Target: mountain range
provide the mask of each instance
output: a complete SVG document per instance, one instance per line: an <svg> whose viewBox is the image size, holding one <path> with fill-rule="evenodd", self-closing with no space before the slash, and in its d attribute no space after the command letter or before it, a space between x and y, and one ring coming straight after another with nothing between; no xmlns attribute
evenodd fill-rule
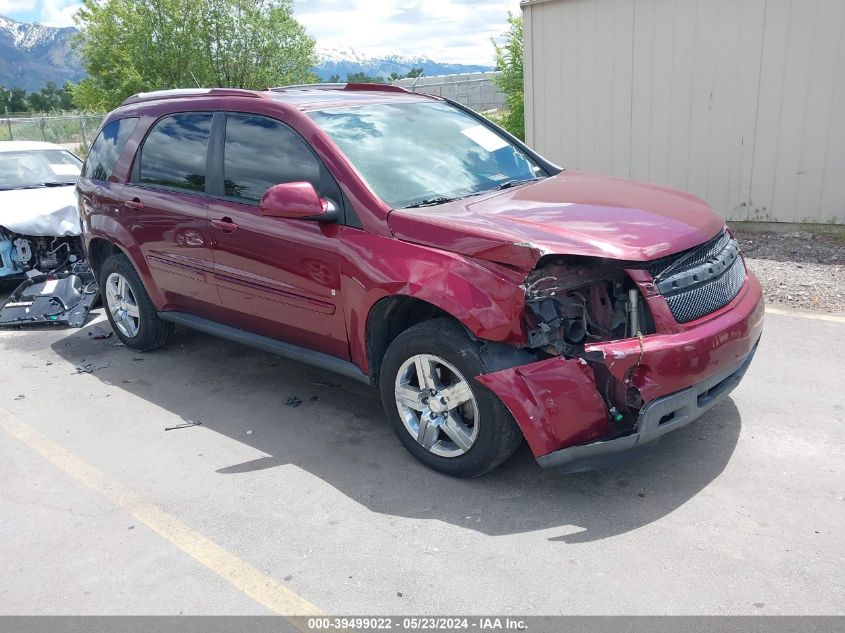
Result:
<svg viewBox="0 0 845 633"><path fill-rule="evenodd" d="M389 77L393 72L403 75L415 68L423 68L425 76L489 71L495 69L491 66L460 64L456 63L438 62L423 56L410 56L392 55L381 57L373 57L367 56L352 48L328 49L318 47L316 51L318 62L313 70L321 79L326 80L333 75L339 76L341 81L345 80L347 74L362 72L370 76Z"/></svg>
<svg viewBox="0 0 845 633"><path fill-rule="evenodd" d="M39 91L49 80L60 86L67 81L77 82L85 77L85 72L71 45L72 38L77 31L74 27L61 28L49 27L34 23L22 23L0 15L0 86L7 88L19 87L29 91ZM337 49L318 49L316 53L318 62L313 71L324 81L336 74L342 82L349 73L364 73L371 76L389 77L391 73L405 74L414 68L423 68L425 76L492 70L490 66L438 62L423 56L418 57L394 55L375 57L365 55L351 48Z"/></svg>
<svg viewBox="0 0 845 633"><path fill-rule="evenodd" d="M86 75L72 49L71 40L76 31L73 27L57 28L34 24L22 23L0 15L0 85L7 88L18 87L31 91L39 90L50 80L60 87L67 81L79 81Z"/></svg>

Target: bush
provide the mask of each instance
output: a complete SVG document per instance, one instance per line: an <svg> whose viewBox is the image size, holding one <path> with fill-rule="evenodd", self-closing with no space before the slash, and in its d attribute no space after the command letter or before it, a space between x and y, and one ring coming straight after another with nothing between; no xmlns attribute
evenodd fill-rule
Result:
<svg viewBox="0 0 845 633"><path fill-rule="evenodd" d="M497 69L501 71L496 80L497 85L502 89L506 97L506 109L498 122L512 134L523 141L525 137L524 108L523 36L523 23L521 17L515 17L509 13L508 18L509 30L504 34L505 43L501 46L493 40L493 44L495 49Z"/></svg>

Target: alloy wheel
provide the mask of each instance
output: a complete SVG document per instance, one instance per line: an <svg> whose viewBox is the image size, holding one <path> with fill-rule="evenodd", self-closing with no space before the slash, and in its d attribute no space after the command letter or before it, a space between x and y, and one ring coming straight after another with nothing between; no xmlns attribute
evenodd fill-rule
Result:
<svg viewBox="0 0 845 633"><path fill-rule="evenodd" d="M137 337L140 327L140 314L137 301L130 285L124 276L116 272L109 275L106 282L105 294L107 306L115 325L123 335L129 338Z"/></svg>
<svg viewBox="0 0 845 633"><path fill-rule="evenodd" d="M458 457L470 450L479 435L479 421L478 404L467 380L455 367L440 357L429 354L418 354L407 359L400 367L395 380L395 401L406 430L421 446L433 454L443 457Z"/></svg>

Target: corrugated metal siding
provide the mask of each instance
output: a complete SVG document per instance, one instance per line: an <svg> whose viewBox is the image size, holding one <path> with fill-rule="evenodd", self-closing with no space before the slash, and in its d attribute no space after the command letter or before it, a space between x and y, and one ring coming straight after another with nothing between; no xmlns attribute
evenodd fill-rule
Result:
<svg viewBox="0 0 845 633"><path fill-rule="evenodd" d="M695 193L730 219L799 222L845 222L845 0L548 0L525 3L526 138L541 153L565 166L655 182Z"/></svg>

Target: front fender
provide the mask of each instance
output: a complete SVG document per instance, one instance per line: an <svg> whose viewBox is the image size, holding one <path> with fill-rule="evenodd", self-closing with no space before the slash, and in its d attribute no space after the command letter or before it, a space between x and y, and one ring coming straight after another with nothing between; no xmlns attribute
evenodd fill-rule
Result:
<svg viewBox="0 0 845 633"><path fill-rule="evenodd" d="M525 300L522 274L494 264L489 265L456 254L370 234L354 229L346 229L342 239L341 284L352 358L366 372L366 329L368 316L377 302L389 296L407 296L425 301L455 318L479 339L521 346L525 342L522 321Z"/></svg>

